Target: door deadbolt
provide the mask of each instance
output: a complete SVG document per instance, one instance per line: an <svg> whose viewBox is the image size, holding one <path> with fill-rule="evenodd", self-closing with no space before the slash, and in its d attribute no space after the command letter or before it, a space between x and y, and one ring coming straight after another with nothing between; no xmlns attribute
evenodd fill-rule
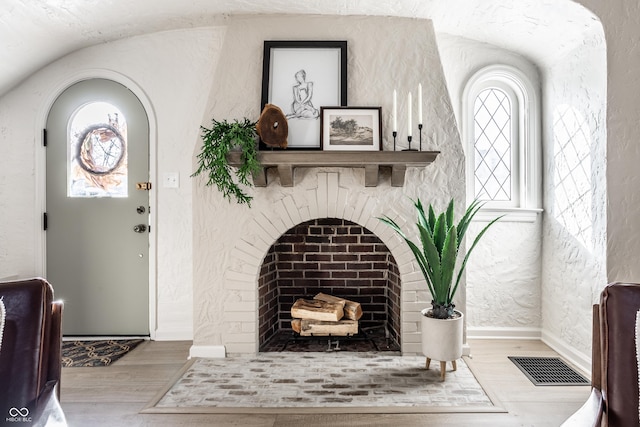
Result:
<svg viewBox="0 0 640 427"><path fill-rule="evenodd" d="M139 214L142 214L146 212L146 210L144 206L139 206L136 208L136 212Z"/></svg>
<svg viewBox="0 0 640 427"><path fill-rule="evenodd" d="M133 227L133 231L137 233L142 233L146 232L147 228L148 227L144 224L138 224Z"/></svg>

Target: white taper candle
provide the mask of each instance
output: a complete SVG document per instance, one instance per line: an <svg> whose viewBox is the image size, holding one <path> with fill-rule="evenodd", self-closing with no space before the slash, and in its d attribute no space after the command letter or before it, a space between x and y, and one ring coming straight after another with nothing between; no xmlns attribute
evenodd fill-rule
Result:
<svg viewBox="0 0 640 427"><path fill-rule="evenodd" d="M412 136L412 96L411 92L409 92L408 97L408 137Z"/></svg>
<svg viewBox="0 0 640 427"><path fill-rule="evenodd" d="M418 124L421 125L423 124L423 119L422 100L422 86L420 82L418 89Z"/></svg>
<svg viewBox="0 0 640 427"><path fill-rule="evenodd" d="M393 132L397 132L397 93L395 89L394 88L393 95Z"/></svg>

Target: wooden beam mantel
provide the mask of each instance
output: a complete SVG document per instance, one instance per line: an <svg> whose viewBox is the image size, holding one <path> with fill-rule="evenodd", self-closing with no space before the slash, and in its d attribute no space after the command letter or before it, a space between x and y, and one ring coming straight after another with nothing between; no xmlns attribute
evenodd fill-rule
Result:
<svg viewBox="0 0 640 427"><path fill-rule="evenodd" d="M262 151L257 155L262 166L262 170L253 177L255 187L267 187L267 168L277 168L280 178L281 186L291 188L294 184L294 169L301 167L338 167L365 168L365 187L377 187L380 167L391 167L391 185L395 187L403 187L407 167L425 167L435 160L440 151L334 151L291 150L287 151ZM240 166L241 152L231 152L228 157L230 166Z"/></svg>

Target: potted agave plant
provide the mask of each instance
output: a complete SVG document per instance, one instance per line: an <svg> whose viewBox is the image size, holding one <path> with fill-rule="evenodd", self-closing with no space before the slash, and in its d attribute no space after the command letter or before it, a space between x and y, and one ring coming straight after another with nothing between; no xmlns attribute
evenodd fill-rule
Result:
<svg viewBox="0 0 640 427"><path fill-rule="evenodd" d="M502 217L495 218L480 231L467 251L463 260L458 264L459 250L471 221L483 205L476 199L468 207L458 224L454 224L454 200L450 201L446 210L437 215L430 204L426 213L420 200L413 201L417 212L417 225L420 243L416 244L407 236L396 222L386 216L379 219L399 234L407 243L414 255L423 275L432 298L431 307L422 310L422 350L427 359L426 365L428 370L431 359L440 361L441 377L444 381L446 362L451 360L454 371L456 367L455 361L462 356L463 336L463 313L455 309L453 301L460 284L469 256L489 227Z"/></svg>

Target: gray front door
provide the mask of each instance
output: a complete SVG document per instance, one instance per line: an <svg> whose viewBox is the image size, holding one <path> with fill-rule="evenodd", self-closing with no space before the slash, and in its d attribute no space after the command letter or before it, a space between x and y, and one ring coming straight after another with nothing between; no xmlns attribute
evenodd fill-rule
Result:
<svg viewBox="0 0 640 427"><path fill-rule="evenodd" d="M149 192L136 184L149 181L149 125L145 110L136 96L122 84L102 79L93 79L77 83L65 90L57 99L51 109L47 120L46 201L47 220L46 245L47 277L54 287L56 297L65 301L63 331L65 335L149 335L149 236L148 232Z"/></svg>

